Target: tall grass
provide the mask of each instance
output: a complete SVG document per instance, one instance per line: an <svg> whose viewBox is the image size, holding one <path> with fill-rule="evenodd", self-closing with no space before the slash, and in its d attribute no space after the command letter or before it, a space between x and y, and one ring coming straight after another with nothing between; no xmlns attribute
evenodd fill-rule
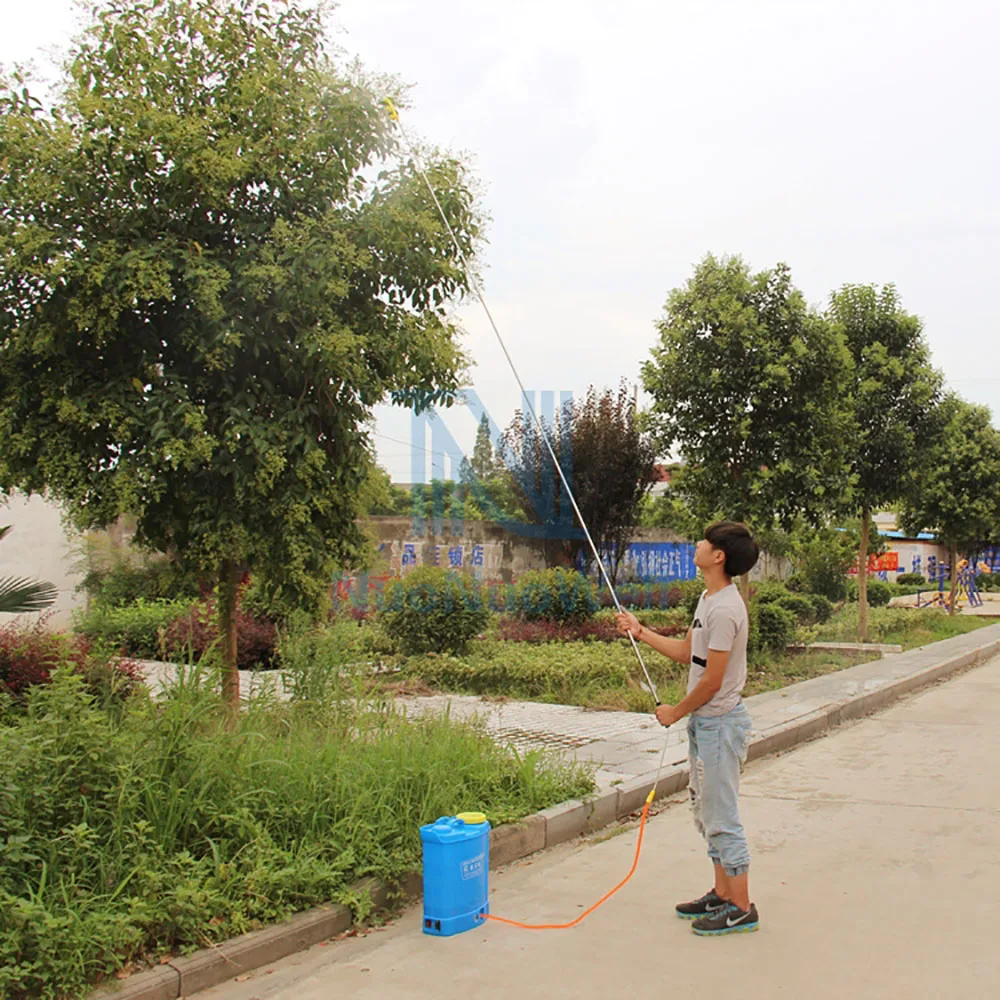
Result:
<svg viewBox="0 0 1000 1000"><path fill-rule="evenodd" d="M944 611L936 609L921 609L905 607L869 609L869 635L872 642L902 645L905 650L969 632L994 623L994 619L973 616L949 615ZM830 621L812 631L812 641L832 641L854 642L859 639L858 606L849 604L838 611Z"/></svg>
<svg viewBox="0 0 1000 1000"><path fill-rule="evenodd" d="M290 703L264 697L252 700L235 724L228 723L209 671L188 671L156 701L143 694L109 712L87 695L80 678L63 668L49 685L31 690L25 713L4 715L0 729L0 996L10 999L81 997L94 983L135 962L191 950L277 920L317 902L340 901L365 909L350 885L365 874L391 879L419 865L419 824L465 809L483 809L494 823L506 821L586 792L593 784L584 769L556 764L536 754L522 757L496 746L482 731L444 718L407 719L390 701L354 698L342 688Z"/></svg>

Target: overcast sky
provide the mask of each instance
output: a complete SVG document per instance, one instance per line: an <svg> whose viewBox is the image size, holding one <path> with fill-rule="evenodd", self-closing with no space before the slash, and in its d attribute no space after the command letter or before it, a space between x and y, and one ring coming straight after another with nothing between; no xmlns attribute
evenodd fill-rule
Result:
<svg viewBox="0 0 1000 1000"><path fill-rule="evenodd" d="M614 386L622 375L634 382L654 340L654 323L671 288L683 282L705 252L742 254L757 269L785 260L809 300L819 305L843 282L895 282L906 308L922 317L933 357L954 389L1000 414L1000 352L997 345L997 265L1000 260L1000 142L998 134L1000 7L985 0L827 0L823 5L795 0L703 0L699 3L515 0L486 4L460 0L344 0L335 15L337 44L375 70L394 73L412 87L405 125L425 141L468 155L480 180L491 220L484 260L488 301L527 388L583 393L589 385ZM0 62L45 58L45 49L65 44L73 29L72 0L0 0ZM462 310L476 389L497 423L506 425L518 400L517 388L477 304ZM411 480L410 415L386 407L378 412L379 458L396 480ZM452 412L444 420L459 443L471 451L476 421L467 411Z"/></svg>

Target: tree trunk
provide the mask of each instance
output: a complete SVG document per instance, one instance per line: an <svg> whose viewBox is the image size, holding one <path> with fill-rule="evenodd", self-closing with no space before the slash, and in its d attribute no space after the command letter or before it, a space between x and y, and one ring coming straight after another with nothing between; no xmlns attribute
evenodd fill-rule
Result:
<svg viewBox="0 0 1000 1000"><path fill-rule="evenodd" d="M237 658L236 600L241 574L238 567L231 560L225 560L222 564L219 581L218 612L219 633L222 646L222 693L223 701L230 710L232 719L235 720L240 706L240 687Z"/></svg>
<svg viewBox="0 0 1000 1000"><path fill-rule="evenodd" d="M950 569L951 583L949 605L949 614L952 615L956 614L956 598L958 578L958 570L957 566L958 560L958 553L957 546L951 545L950 552L951 565Z"/></svg>
<svg viewBox="0 0 1000 1000"><path fill-rule="evenodd" d="M746 605L749 606L750 600L750 576L748 572L740 577L738 587L742 597Z"/></svg>
<svg viewBox="0 0 1000 1000"><path fill-rule="evenodd" d="M866 506L862 508L861 543L859 555L858 576L859 628L859 637L861 642L867 642L869 638L867 588L867 568L870 539L869 527L870 515L870 509Z"/></svg>

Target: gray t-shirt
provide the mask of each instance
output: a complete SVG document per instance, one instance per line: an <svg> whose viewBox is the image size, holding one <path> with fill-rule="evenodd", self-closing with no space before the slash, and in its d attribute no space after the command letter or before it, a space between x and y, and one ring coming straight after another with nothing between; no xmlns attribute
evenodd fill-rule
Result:
<svg viewBox="0 0 1000 1000"><path fill-rule="evenodd" d="M748 618L745 604L735 584L731 584L711 596L704 591L697 606L691 632L691 657L687 693L693 690L705 672L709 650L730 652L722 686L712 699L695 711L694 715L708 717L723 715L736 707L740 702L747 675L747 658Z"/></svg>

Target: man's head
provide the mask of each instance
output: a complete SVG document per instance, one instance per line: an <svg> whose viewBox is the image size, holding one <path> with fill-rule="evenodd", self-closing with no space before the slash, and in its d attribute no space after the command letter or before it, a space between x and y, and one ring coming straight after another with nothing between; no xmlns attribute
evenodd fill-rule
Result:
<svg viewBox="0 0 1000 1000"><path fill-rule="evenodd" d="M695 563L702 571L718 566L730 579L747 573L757 562L759 555L759 547L746 525L741 523L728 521L718 521L705 528L704 538L696 544Z"/></svg>

